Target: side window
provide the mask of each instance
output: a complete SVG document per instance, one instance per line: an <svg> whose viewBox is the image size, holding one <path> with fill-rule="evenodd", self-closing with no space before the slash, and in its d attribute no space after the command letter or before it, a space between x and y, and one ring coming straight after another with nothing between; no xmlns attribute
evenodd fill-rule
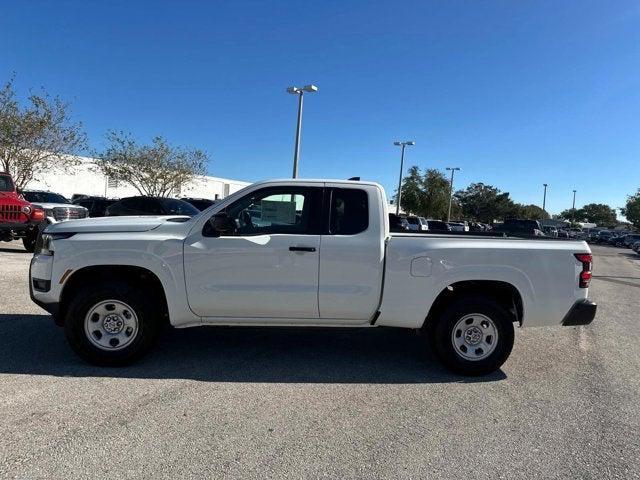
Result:
<svg viewBox="0 0 640 480"><path fill-rule="evenodd" d="M157 199L153 198L140 198L140 204L138 207L144 214L161 215L165 214L160 203Z"/></svg>
<svg viewBox="0 0 640 480"><path fill-rule="evenodd" d="M306 187L270 187L251 193L227 207L226 211L227 215L236 225L236 235L291 234L319 234L321 221L320 216L320 209L322 194L322 188Z"/></svg>
<svg viewBox="0 0 640 480"><path fill-rule="evenodd" d="M369 225L369 219L368 196L366 191L360 189L342 188L332 189L331 198L329 226L329 233L335 235L353 235L365 231Z"/></svg>

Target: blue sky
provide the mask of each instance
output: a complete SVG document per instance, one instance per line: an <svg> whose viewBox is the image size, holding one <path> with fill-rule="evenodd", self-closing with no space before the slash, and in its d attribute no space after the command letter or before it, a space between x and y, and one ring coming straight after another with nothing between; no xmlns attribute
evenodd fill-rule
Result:
<svg viewBox="0 0 640 480"><path fill-rule="evenodd" d="M107 129L127 130L143 141L161 133L173 143L203 148L211 155L211 175L248 180L291 176L296 99L284 91L288 85L317 84L320 92L306 97L299 176L346 178L356 175L381 182L391 194L397 181L399 152L393 140L410 139L417 142L407 153L406 166L438 168L460 166L455 188L482 181L509 192L516 202L542 204L542 183L550 184L546 207L554 213L571 206L571 189L578 189L577 203L602 202L618 208L640 185L640 4L636 1L511 1L427 2L323 1L315 2L261 1L195 2L187 1L55 1L9 2L0 18L0 82L16 71L16 85L21 95L38 86L73 102L74 117L83 121L93 148L101 149Z"/></svg>

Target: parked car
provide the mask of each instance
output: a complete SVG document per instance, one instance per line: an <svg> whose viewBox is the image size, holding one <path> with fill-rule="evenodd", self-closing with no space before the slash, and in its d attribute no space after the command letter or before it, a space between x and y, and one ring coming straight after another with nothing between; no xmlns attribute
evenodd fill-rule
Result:
<svg viewBox="0 0 640 480"><path fill-rule="evenodd" d="M414 216L406 216L406 220L411 231L423 231L428 229L427 225L422 222L426 222L425 218Z"/></svg>
<svg viewBox="0 0 640 480"><path fill-rule="evenodd" d="M640 241L640 234L631 234L626 236L623 245L627 248L632 248L633 244L636 242Z"/></svg>
<svg viewBox="0 0 640 480"><path fill-rule="evenodd" d="M467 222L447 222L448 226L449 226L451 231L462 231L462 232L470 230L468 225Z"/></svg>
<svg viewBox="0 0 640 480"><path fill-rule="evenodd" d="M438 220L427 219L427 229L428 231L439 232L448 232L452 230L451 228L446 222Z"/></svg>
<svg viewBox="0 0 640 480"><path fill-rule="evenodd" d="M21 239L25 248L29 252L33 252L35 248L39 232L44 226L45 215L43 210L32 205L22 197L18 192L11 176L7 173L0 172L0 240L7 242L17 239Z"/></svg>
<svg viewBox="0 0 640 480"><path fill-rule="evenodd" d="M101 217L105 216L107 208L111 205L118 201L117 199L109 199L104 197L96 196L84 196L72 201L75 204L83 207L88 210L88 216L93 218L97 217Z"/></svg>
<svg viewBox="0 0 640 480"><path fill-rule="evenodd" d="M578 238L582 236L583 235L583 231L581 228L575 227L571 227L569 230L569 237L572 238Z"/></svg>
<svg viewBox="0 0 640 480"><path fill-rule="evenodd" d="M214 200L203 198L192 198L188 197L180 199L190 204L200 211L202 211L208 208L217 202Z"/></svg>
<svg viewBox="0 0 640 480"><path fill-rule="evenodd" d="M107 207L105 212L105 216L119 216L180 215L193 216L199 214L199 210L187 202L177 199L159 197L137 196L122 199Z"/></svg>
<svg viewBox="0 0 640 480"><path fill-rule="evenodd" d="M389 219L390 229L391 232L406 232L410 231L409 225L405 217L391 213L388 214Z"/></svg>
<svg viewBox="0 0 640 480"><path fill-rule="evenodd" d="M35 206L44 210L47 224L53 224L62 221L85 218L89 216L87 209L81 206L75 205L63 196L54 192L38 190L26 190L22 193L24 198Z"/></svg>
<svg viewBox="0 0 640 480"><path fill-rule="evenodd" d="M512 235L541 236L545 236L538 221L534 220L520 219L508 219L504 221L504 223L495 225L494 230Z"/></svg>
<svg viewBox="0 0 640 480"><path fill-rule="evenodd" d="M606 244L613 236L614 238L614 233L610 231L606 230L602 230L597 233L597 234L595 238L594 243L601 244Z"/></svg>
<svg viewBox="0 0 640 480"><path fill-rule="evenodd" d="M478 376L495 371L511 354L515 334L514 323L524 326L589 324L595 317L597 306L587 298L593 255L583 241L553 241L543 238L477 238L461 236L454 241L442 241L441 237L412 233L390 233L386 222L387 202L383 188L371 182L287 180L256 183L224 199L207 212L191 217L142 217L86 219L48 226L31 264L29 285L34 302L53 314L77 355L97 365L118 366L133 363L152 347L165 321L176 327L220 325L371 327L385 326L423 330L438 359L455 373ZM259 212L260 225L253 224L249 209Z"/></svg>
<svg viewBox="0 0 640 480"><path fill-rule="evenodd" d="M632 250L640 254L640 241L636 241L632 246Z"/></svg>

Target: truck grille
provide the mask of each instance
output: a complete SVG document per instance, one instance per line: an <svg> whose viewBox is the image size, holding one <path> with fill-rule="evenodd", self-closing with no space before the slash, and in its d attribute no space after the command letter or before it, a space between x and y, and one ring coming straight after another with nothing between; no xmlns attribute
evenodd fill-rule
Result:
<svg viewBox="0 0 640 480"><path fill-rule="evenodd" d="M86 218L87 215L86 210L77 208L69 207L57 207L53 209L53 215L56 221L61 221Z"/></svg>
<svg viewBox="0 0 640 480"><path fill-rule="evenodd" d="M0 222L13 223L23 223L28 221L28 216L21 212L22 206L18 205L0 205Z"/></svg>

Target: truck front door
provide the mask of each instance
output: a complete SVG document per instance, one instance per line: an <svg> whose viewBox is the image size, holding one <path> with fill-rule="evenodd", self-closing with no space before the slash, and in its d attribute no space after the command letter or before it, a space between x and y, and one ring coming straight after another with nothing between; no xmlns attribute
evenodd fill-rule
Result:
<svg viewBox="0 0 640 480"><path fill-rule="evenodd" d="M266 187L250 192L225 208L224 212L235 228L219 236L211 232L208 224L200 231L193 232L186 240L184 250L185 277L189 304L194 313L203 317L268 318L318 318L318 278L323 187L301 186Z"/></svg>

